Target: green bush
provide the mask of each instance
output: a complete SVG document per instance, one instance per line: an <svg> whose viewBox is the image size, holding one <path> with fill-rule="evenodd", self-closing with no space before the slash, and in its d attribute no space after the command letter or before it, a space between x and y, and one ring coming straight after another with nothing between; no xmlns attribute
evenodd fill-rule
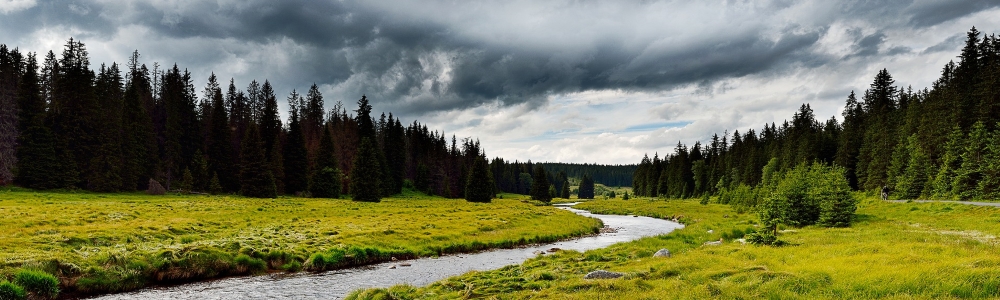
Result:
<svg viewBox="0 0 1000 300"><path fill-rule="evenodd" d="M0 300L20 300L26 298L26 294L25 290L21 287L13 283L6 281L0 281Z"/></svg>
<svg viewBox="0 0 1000 300"><path fill-rule="evenodd" d="M55 298L59 292L59 280L54 276L43 271L31 270L21 270L14 274L14 283L21 286L27 291L39 296L47 298Z"/></svg>
<svg viewBox="0 0 1000 300"><path fill-rule="evenodd" d="M321 253L315 253L309 258L305 264L305 269L312 271L322 271L326 269L327 265L327 261L325 256Z"/></svg>
<svg viewBox="0 0 1000 300"><path fill-rule="evenodd" d="M237 273L262 273L267 270L267 266L265 262L261 259L253 258L245 254L239 254L234 260L236 265Z"/></svg>

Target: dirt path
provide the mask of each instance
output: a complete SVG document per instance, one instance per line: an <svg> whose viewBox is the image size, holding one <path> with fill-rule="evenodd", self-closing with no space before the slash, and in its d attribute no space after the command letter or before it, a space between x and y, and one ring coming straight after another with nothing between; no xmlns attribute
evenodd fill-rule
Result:
<svg viewBox="0 0 1000 300"><path fill-rule="evenodd" d="M899 203L915 202L916 203L930 203L934 202L963 204L970 205L981 206L1000 207L1000 202L983 202L965 201L943 200L887 200L888 202Z"/></svg>

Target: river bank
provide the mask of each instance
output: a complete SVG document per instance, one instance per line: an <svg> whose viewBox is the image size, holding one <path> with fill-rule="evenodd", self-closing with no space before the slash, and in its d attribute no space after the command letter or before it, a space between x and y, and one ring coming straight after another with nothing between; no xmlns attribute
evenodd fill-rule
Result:
<svg viewBox="0 0 1000 300"><path fill-rule="evenodd" d="M0 277L12 278L12 274L23 269L38 269L54 275L59 279L62 298L129 291L155 285L174 284L217 278L274 272L322 271L389 261L392 257L403 258L426 257L555 241L595 233L601 226L600 222L550 207L541 207L511 199L482 204L410 193L386 199L379 203L363 203L346 200L293 198L260 199L226 196L111 194L42 192L8 190L0 192L0 211L6 216L0 222L0 262Z"/></svg>

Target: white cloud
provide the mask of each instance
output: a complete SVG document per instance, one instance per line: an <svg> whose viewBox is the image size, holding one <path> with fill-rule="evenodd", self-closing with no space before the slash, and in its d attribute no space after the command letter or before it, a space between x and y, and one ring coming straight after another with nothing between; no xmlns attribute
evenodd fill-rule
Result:
<svg viewBox="0 0 1000 300"><path fill-rule="evenodd" d="M0 0L0 14L7 14L24 10L34 7L36 4L36 0Z"/></svg>

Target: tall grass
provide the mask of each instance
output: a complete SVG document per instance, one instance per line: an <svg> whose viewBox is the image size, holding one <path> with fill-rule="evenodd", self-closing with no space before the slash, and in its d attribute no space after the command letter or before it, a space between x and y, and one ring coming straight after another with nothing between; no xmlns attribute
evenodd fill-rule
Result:
<svg viewBox="0 0 1000 300"><path fill-rule="evenodd" d="M884 203L870 198L860 203L853 227L832 229L812 226L795 229L783 229L782 236L790 244L780 247L744 245L732 239L757 228L754 215L735 213L729 206L715 204L701 205L696 201L676 200L591 201L578 206L595 212L644 215L665 218L679 217L688 226L671 234L643 239L583 253L565 251L494 271L474 272L444 280L422 288L403 287L357 291L352 296L356 299L375 299L391 290L395 299L424 299L469 297L602 299L752 299L769 298L792 299L874 299L1000 298L1000 261L995 254L1000 232L1000 209L948 203ZM584 280L582 275L597 269L624 272L626 277L610 280ZM652 253L661 248L669 249L673 255L669 258L653 258ZM703 245L707 241L718 241L721 237L725 242L719 246Z"/></svg>
<svg viewBox="0 0 1000 300"><path fill-rule="evenodd" d="M132 290L156 283L177 283L218 277L278 271L318 271L385 261L395 257L400 259L471 251L549 241L593 233L601 227L600 222L551 207L539 207L516 200L505 199L483 204L409 193L377 203L362 203L345 200L292 198L265 199L219 196L152 196L141 194L113 194L40 192L15 189L0 192L0 212L6 216L0 220L0 277L11 276L19 269L40 270L54 275L59 281L63 294L71 296Z"/></svg>

